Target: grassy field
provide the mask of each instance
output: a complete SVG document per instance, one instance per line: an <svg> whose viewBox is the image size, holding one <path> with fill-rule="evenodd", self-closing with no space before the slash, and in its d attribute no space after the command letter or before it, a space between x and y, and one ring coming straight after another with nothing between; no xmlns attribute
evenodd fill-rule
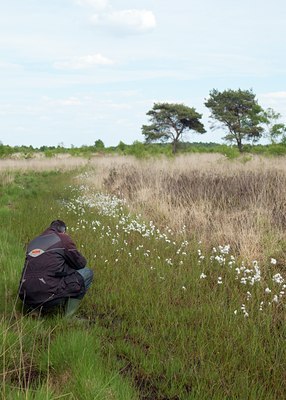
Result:
<svg viewBox="0 0 286 400"><path fill-rule="evenodd" d="M131 158L98 158L72 172L58 171L19 174L14 170L3 169L0 175L1 189L0 210L3 227L0 232L0 265L4 275L1 285L3 300L1 304L1 386L3 399L143 399L147 400L262 399L281 400L285 395L286 361L285 288L285 160L256 159L231 162L219 156L207 157L194 155L173 160L137 161ZM36 320L22 315L16 294L27 242L44 229L56 217L66 221L69 233L87 259L95 274L95 280L79 311L85 322L56 317Z"/></svg>

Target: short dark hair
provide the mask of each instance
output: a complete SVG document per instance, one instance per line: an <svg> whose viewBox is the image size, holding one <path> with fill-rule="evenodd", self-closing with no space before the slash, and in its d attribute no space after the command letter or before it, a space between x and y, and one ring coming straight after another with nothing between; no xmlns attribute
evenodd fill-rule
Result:
<svg viewBox="0 0 286 400"><path fill-rule="evenodd" d="M55 220L51 222L50 227L56 229L58 232L63 233L66 231L66 225L64 221L60 220Z"/></svg>

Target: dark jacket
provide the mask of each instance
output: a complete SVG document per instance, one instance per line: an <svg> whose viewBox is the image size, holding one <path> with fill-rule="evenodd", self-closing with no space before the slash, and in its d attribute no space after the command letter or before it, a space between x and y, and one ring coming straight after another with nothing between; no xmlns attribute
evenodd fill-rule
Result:
<svg viewBox="0 0 286 400"><path fill-rule="evenodd" d="M76 270L86 267L86 259L82 256L69 236L65 233L60 233L55 229L50 227L39 236L30 242L27 249L25 263L19 287L19 296L24 303L31 306L39 306L52 300L69 297L82 297L85 291L84 281L82 277Z"/></svg>

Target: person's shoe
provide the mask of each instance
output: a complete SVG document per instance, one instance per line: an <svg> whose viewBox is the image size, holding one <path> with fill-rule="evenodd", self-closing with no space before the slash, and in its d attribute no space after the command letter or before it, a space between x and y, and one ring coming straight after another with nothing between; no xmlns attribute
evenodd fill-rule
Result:
<svg viewBox="0 0 286 400"><path fill-rule="evenodd" d="M39 319L40 315L41 317L41 312L37 310L34 310L30 312L29 313L28 315L33 319Z"/></svg>

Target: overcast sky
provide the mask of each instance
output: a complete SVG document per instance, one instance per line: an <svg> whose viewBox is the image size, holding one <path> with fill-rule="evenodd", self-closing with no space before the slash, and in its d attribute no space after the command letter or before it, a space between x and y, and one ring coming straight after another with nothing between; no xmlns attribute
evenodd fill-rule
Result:
<svg viewBox="0 0 286 400"><path fill-rule="evenodd" d="M219 142L224 133L210 130L209 111L203 105L211 89L252 89L261 105L266 108L271 107L283 115L282 121L286 122L286 4L285 0L166 0L1 0L0 28L0 140L3 144L40 146L61 144L79 146L92 144L98 139L102 139L106 146L116 145L121 141L130 144L137 140L144 141L140 127L148 122L146 114L153 106L154 102L174 102L193 107L202 114L207 133L203 135L189 134L190 141Z"/></svg>

